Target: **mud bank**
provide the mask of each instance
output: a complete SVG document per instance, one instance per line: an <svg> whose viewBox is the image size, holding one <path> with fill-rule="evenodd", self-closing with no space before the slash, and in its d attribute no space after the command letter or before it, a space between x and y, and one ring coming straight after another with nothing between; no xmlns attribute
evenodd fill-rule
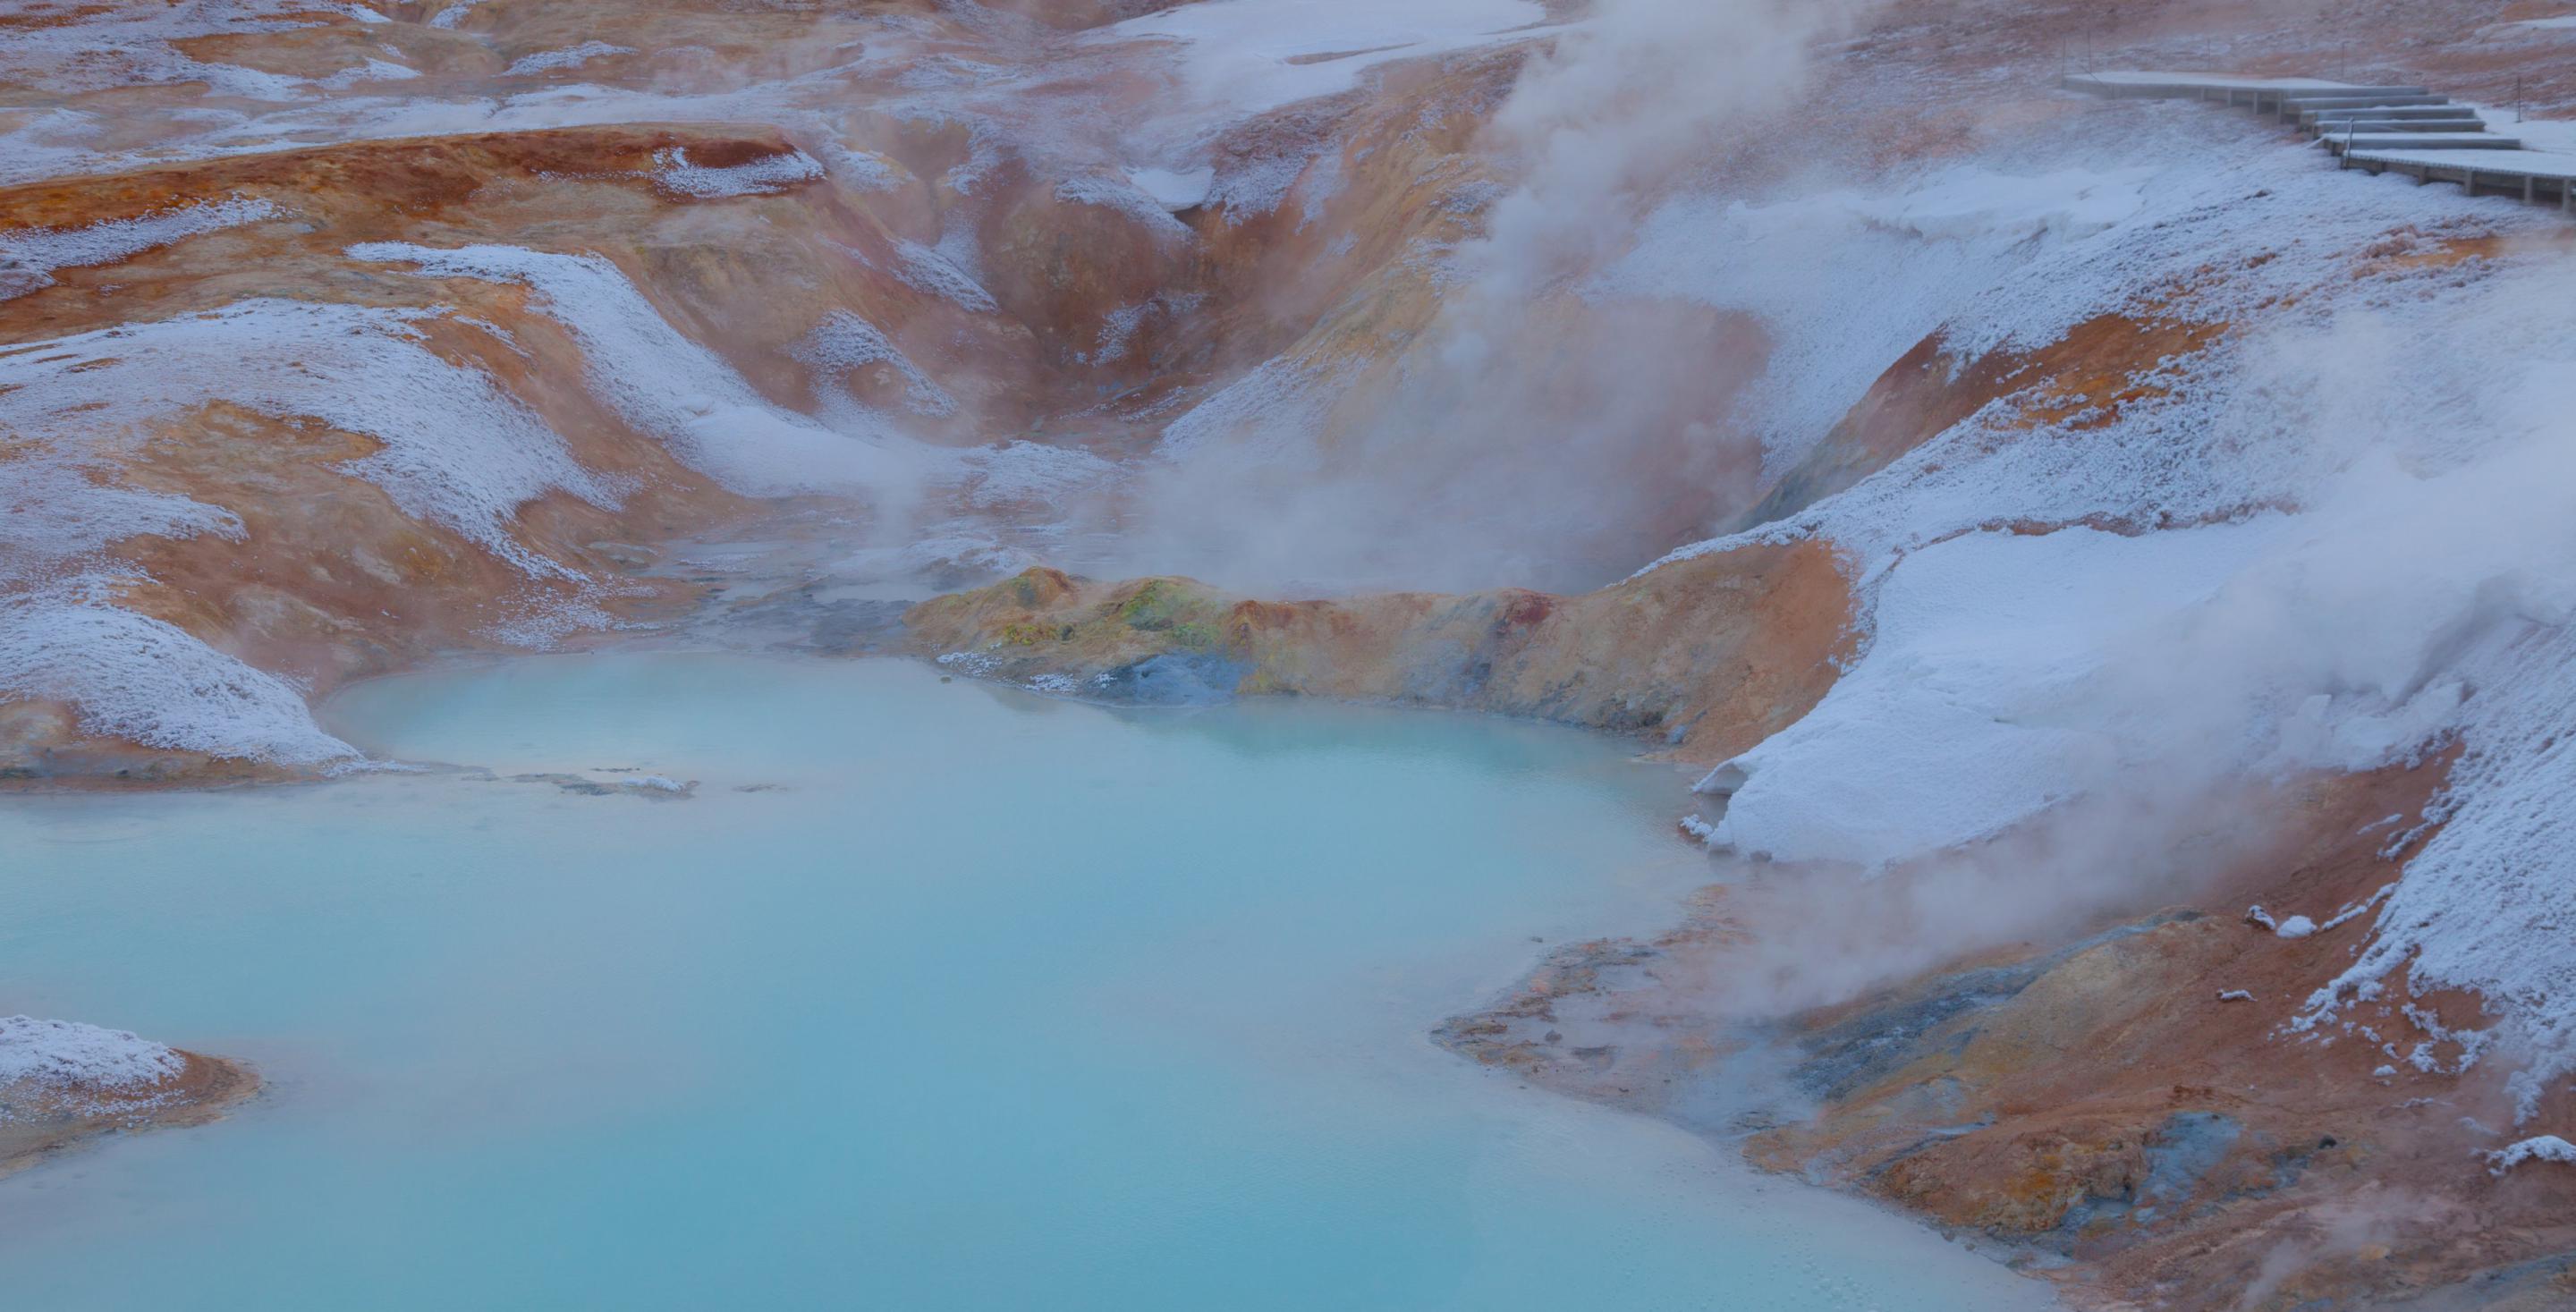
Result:
<svg viewBox="0 0 2576 1312"><path fill-rule="evenodd" d="M96 1144L113 1135L204 1125L258 1094L262 1083L255 1069L232 1059L171 1049L180 1069L160 1080L138 1084L94 1085L27 1080L0 1086L0 1179Z"/></svg>
<svg viewBox="0 0 2576 1312"><path fill-rule="evenodd" d="M2576 1245L2576 1183L2561 1173L2490 1173L2485 1155L2510 1139L2511 1097L2490 1073L2444 1074L2387 1054L2371 1034L2300 1034L2289 1020L2320 962L2341 958L2366 928L2351 919L2287 940L2247 915L2249 904L2348 907L2395 878L2404 852L2386 849L2439 782L2440 765L2313 782L2282 794L2283 831L2232 858L2187 902L2110 914L2070 941L2004 943L1830 1006L1780 1009L1780 958L1762 949L1857 890L1826 872L1747 867L1695 900L1682 924L1650 940L1600 940L1561 947L1495 1005L1441 1025L1435 1039L1459 1054L1569 1095L1654 1115L1739 1146L1755 1164L1893 1204L2058 1286L2071 1304L2091 1308L2561 1307L2576 1293L2567 1255Z"/></svg>

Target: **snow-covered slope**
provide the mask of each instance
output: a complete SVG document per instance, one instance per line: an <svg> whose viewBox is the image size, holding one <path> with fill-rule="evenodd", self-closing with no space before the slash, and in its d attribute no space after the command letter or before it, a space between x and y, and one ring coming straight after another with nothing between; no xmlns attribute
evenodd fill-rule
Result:
<svg viewBox="0 0 2576 1312"><path fill-rule="evenodd" d="M2434 839L2411 861L2368 952L2307 1004L2302 1029L2364 1013L2388 1026L2398 992L2473 988L2495 1012L2427 1027L2426 1037L2481 1028L2532 1089L2576 1069L2568 960L2553 941L2575 881L2543 799L2576 785L2557 765L2555 733L2576 666L2560 666L2576 580L2554 564L2576 549L2568 461L2576 273L2547 213L2319 169L2309 154L2188 105L2091 110L2100 138L2047 147L2119 162L2145 185L2081 229L2031 220L2027 198L2060 172L1988 179L1992 221L1909 230L1929 250L1875 280L1954 287L1967 270L2005 269L1941 322L1943 345L1966 359L2043 344L2095 315L2174 316L2226 322L2217 344L2158 370L2151 394L2058 414L2044 379L1933 438L1860 485L1780 521L1679 554L1815 535L1836 543L1864 583L1865 649L1854 667L1810 717L1711 776L1724 798L1711 841L1767 856L1888 864L1994 835L2080 795L2183 796L2176 783L2368 768L2462 746ZM1860 375L1824 339L1773 364L1794 372L1786 390L1854 399ZM1874 289L1823 279L1826 320L1860 313ZM1955 171L1924 184L1946 213L1969 215ZM1904 192L1878 200L1873 227L1919 209ZM1759 258L1727 250L1706 283L1733 287L1724 265Z"/></svg>

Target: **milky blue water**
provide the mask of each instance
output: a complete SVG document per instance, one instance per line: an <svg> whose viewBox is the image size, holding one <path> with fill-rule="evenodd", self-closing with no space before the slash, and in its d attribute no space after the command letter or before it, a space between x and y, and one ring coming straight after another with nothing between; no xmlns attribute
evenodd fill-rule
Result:
<svg viewBox="0 0 2576 1312"><path fill-rule="evenodd" d="M444 773L228 793L0 801L0 1009L96 1020L257 1063L268 1093L216 1126L130 1137L0 1183L0 1307L35 1309L853 1308L858 1309L1994 1309L2038 1305L2037 1289L1887 1214L1748 1170L1679 1130L1533 1091L1430 1046L1426 1028L1507 986L1549 939L1655 927L1697 868L1664 834L1677 781L1594 736L1485 718L1278 703L1189 712L1119 712L956 682L913 664L663 654L552 658L364 684L334 703L332 728L380 753L518 771L638 767L701 783L694 798L661 802Z"/></svg>

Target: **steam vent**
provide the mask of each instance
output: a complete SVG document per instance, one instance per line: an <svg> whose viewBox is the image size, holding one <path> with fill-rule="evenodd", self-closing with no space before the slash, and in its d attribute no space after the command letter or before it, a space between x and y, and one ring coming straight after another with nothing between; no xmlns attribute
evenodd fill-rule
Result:
<svg viewBox="0 0 2576 1312"><path fill-rule="evenodd" d="M865 1309L869 1312L2534 1311L2576 1309L2576 0L366 0L0 0L0 1307L31 1312Z"/></svg>

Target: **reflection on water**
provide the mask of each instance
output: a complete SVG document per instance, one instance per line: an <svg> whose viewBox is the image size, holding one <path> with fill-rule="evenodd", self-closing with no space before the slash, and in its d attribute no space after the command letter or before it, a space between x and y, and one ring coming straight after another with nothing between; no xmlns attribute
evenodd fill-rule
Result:
<svg viewBox="0 0 2576 1312"><path fill-rule="evenodd" d="M700 783L687 800L575 795L548 785L441 772L222 794L11 800L0 813L0 1008L87 1018L257 1061L272 1092L224 1125L136 1138L0 1184L0 1259L13 1307L1153 1309L1483 1308L1999 1308L2039 1303L2037 1289L1872 1209L1753 1175L1681 1132L1533 1092L1430 1047L1425 1029L1507 984L1548 939L1655 926L1696 868L1662 833L1676 781L1595 737L1490 719L1287 703L1136 714L1026 697L899 664L669 654L545 659L361 685L335 704L333 729L382 753L518 772L646 771Z"/></svg>

